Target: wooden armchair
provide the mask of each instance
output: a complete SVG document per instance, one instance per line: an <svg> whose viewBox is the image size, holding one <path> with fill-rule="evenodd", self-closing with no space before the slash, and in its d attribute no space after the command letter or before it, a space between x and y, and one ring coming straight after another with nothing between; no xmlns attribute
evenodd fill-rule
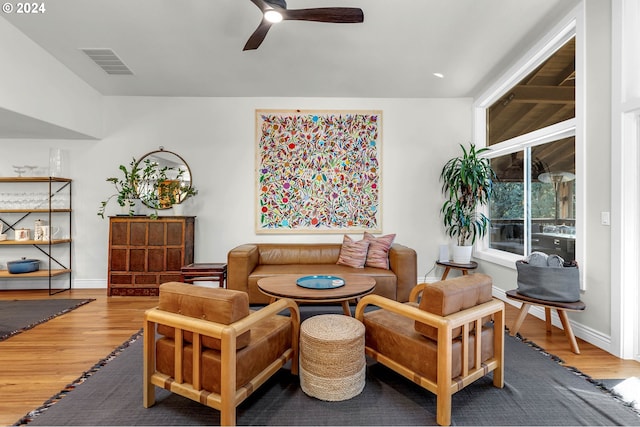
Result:
<svg viewBox="0 0 640 427"><path fill-rule="evenodd" d="M411 292L409 302L403 304L377 295L368 295L362 298L356 308L356 318L365 324L365 351L367 355L436 395L437 401L436 420L439 425L451 425L451 395L492 371L494 387L503 388L504 330L504 303L491 297L492 280L488 275L474 274L431 284L419 284ZM365 312L365 308L371 305L382 309Z"/></svg>
<svg viewBox="0 0 640 427"><path fill-rule="evenodd" d="M236 425L236 407L291 359L291 374L298 375L298 343L300 318L297 304L290 299L282 299L250 314L247 294L243 292L217 288L207 288L175 282L160 285L159 306L145 312L144 329L143 405L147 408L155 404L155 385L219 410L221 425ZM289 309L290 317L277 314L285 309Z"/></svg>

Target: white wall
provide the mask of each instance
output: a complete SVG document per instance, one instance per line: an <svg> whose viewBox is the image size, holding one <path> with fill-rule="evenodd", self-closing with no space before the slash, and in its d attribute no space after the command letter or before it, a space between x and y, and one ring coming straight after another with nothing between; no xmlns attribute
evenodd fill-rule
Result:
<svg viewBox="0 0 640 427"><path fill-rule="evenodd" d="M99 138L102 134L102 96L63 65L4 19L0 16L0 51L2 59L0 70L0 108L36 119L34 125L41 128L40 121L52 124L51 130L60 127L91 137Z"/></svg>
<svg viewBox="0 0 640 427"><path fill-rule="evenodd" d="M74 287L106 287L107 268L108 220L99 218L96 214L101 201L113 192L110 184L104 178L118 174L117 167L161 146L180 154L190 164L195 186L199 189L191 214L197 215L195 261L200 262L225 262L227 252L236 245L256 241L319 241L342 242L341 234L283 235L256 235L254 223L255 109L382 109L382 233L397 233L396 241L417 249L419 261L418 274L425 274L435 262L439 243L446 242L439 216L441 197L438 176L444 162L458 153L458 143L468 143L471 132L471 99L323 99L110 97L105 99L105 138L99 141L65 141L3 140L3 155L0 159L0 175L11 176L10 167L15 159L26 156L34 164L48 164L48 147L59 147L66 150L74 194L73 231ZM0 251L0 264L15 258L16 251ZM15 287L17 282L0 281L0 289ZM114 202L108 214L119 214L119 207Z"/></svg>

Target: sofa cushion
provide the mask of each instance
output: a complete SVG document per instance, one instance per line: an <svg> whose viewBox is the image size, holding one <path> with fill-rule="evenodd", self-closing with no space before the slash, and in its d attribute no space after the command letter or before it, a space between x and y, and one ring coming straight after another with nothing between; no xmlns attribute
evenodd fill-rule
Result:
<svg viewBox="0 0 640 427"><path fill-rule="evenodd" d="M490 276L478 273L466 275L453 279L438 282L425 286L421 299L419 307L421 309L439 316L446 316L492 300L492 280ZM416 331L433 340L437 340L437 329L432 326L416 321L415 326ZM461 334L462 328L458 327L452 331L452 338L456 338Z"/></svg>
<svg viewBox="0 0 640 427"><path fill-rule="evenodd" d="M226 289L214 288L207 288L195 285L176 282L168 282L159 286L159 309L170 312L227 325L239 320L249 315L249 306L248 295L244 292ZM203 336L202 341L203 346L218 350L220 349L220 339ZM237 337L237 349L244 347L250 342L250 330ZM174 338L174 328L164 325L158 325L158 333L171 338ZM191 332L184 332L184 340L191 343L193 339Z"/></svg>
<svg viewBox="0 0 640 427"><path fill-rule="evenodd" d="M389 250L395 238L396 234L390 234L383 236L377 238L368 232L364 232L363 240L370 241L365 264L365 266L385 269L389 269Z"/></svg>
<svg viewBox="0 0 640 427"><path fill-rule="evenodd" d="M369 242L365 240L355 241L345 234L337 263L338 265L345 265L354 268L364 268L367 257L367 253L369 245Z"/></svg>
<svg viewBox="0 0 640 427"><path fill-rule="evenodd" d="M265 265L300 264L335 264L339 257L341 244L320 244L288 243L281 244L277 243L263 243L258 246L259 257L258 264Z"/></svg>

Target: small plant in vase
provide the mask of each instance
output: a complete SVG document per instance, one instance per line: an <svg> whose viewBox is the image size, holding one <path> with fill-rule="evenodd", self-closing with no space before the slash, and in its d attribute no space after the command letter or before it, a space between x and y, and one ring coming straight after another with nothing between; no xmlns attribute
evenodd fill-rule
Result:
<svg viewBox="0 0 640 427"><path fill-rule="evenodd" d="M181 180L181 172L177 179L165 181L159 185L160 202L164 208L172 207L175 214L181 216L184 212L184 204L189 198L198 194L198 190L194 187L185 183L185 182Z"/></svg>
<svg viewBox="0 0 640 427"><path fill-rule="evenodd" d="M134 215L137 211L138 202L140 198L138 190L138 184L141 178L141 170L134 157L128 168L121 164L119 168L123 176L119 177L110 177L105 180L111 182L117 191L102 202L97 214L103 219L106 208L111 200L115 199L119 206L127 209L129 215Z"/></svg>
<svg viewBox="0 0 640 427"><path fill-rule="evenodd" d="M168 177L173 173L174 169L167 166L160 167L157 163L153 162L149 159L145 159L140 172L141 177L138 188L143 204L154 210L167 208L166 202L167 190L173 180ZM179 177L182 172L176 172Z"/></svg>
<svg viewBox="0 0 640 427"><path fill-rule="evenodd" d="M465 264L470 262L472 246L478 237L483 238L491 221L482 212L478 212L476 208L488 204L492 194L493 180L497 177L488 159L479 155L489 150L488 148L476 149L475 145L471 143L468 151L461 143L462 155L449 160L443 167L440 176L442 183L442 192L447 198L441 209L444 224L447 234L456 240L457 244L454 248L453 262Z"/></svg>
<svg viewBox="0 0 640 427"><path fill-rule="evenodd" d="M133 215L137 213L137 207L143 205L152 210L150 217L154 219L158 217L158 210L168 209L181 203L189 197L197 194L197 190L191 185L184 182L183 178L184 170L166 166L161 166L148 158L137 162L134 157L128 168L123 165L119 165L119 170L123 172L123 177L110 177L105 180L114 184L117 191L103 202L97 214L104 219L105 210L109 203L114 198L120 206L128 209L128 214Z"/></svg>

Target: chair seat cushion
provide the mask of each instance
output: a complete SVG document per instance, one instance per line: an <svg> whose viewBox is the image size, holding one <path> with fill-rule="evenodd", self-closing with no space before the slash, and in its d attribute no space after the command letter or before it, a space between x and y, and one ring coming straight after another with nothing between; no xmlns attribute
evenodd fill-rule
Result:
<svg viewBox="0 0 640 427"><path fill-rule="evenodd" d="M248 345L236 353L237 362L236 375L236 387L239 388L245 385L256 376L291 346L292 327L290 317L277 315L269 317L252 328ZM203 352L203 365L201 369L201 381L203 389L215 393L220 393L221 365L220 351L206 348ZM174 378L174 352L175 344L173 339L165 337L158 340L156 348L156 370L164 374ZM187 343L183 350L183 375L185 382L192 383L193 359L193 347Z"/></svg>
<svg viewBox="0 0 640 427"><path fill-rule="evenodd" d="M364 318L366 346L400 363L412 371L432 381L437 381L437 342L424 336L415 330L413 320L386 310L382 309L365 313ZM461 358L462 353L461 338L453 340L452 347L452 379L460 376L462 372ZM493 356L493 327L483 327L482 336L482 362ZM475 344L475 337L472 333L469 338L469 345L472 349ZM469 368L474 366L473 352L469 352Z"/></svg>

